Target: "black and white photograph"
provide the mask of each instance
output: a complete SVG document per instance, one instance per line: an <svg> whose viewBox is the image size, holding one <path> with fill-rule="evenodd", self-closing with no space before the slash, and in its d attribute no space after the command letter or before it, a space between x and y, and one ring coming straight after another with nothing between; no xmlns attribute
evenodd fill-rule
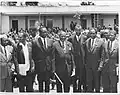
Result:
<svg viewBox="0 0 120 95"><path fill-rule="evenodd" d="M21 93L28 94L26 93L39 94L85 94L89 93L94 94L98 93L102 94L107 93L120 93L120 86L119 55L119 34L120 24L119 26L120 18L120 0L0 0L0 95L12 93L22 94Z"/></svg>

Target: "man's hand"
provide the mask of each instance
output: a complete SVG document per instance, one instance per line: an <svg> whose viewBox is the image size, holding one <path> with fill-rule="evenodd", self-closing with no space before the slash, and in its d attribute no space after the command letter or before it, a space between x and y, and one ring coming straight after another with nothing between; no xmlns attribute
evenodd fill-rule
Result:
<svg viewBox="0 0 120 95"><path fill-rule="evenodd" d="M98 70L96 71L102 71L102 67L98 67Z"/></svg>
<svg viewBox="0 0 120 95"><path fill-rule="evenodd" d="M30 72L34 72L35 70L35 68L33 66L30 70Z"/></svg>

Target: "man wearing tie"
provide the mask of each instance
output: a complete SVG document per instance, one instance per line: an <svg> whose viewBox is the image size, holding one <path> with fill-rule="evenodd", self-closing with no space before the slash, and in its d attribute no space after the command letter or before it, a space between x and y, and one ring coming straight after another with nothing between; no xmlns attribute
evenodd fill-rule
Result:
<svg viewBox="0 0 120 95"><path fill-rule="evenodd" d="M86 74L84 62L84 48L83 48L85 40L86 40L86 37L80 33L83 31L81 26L77 24L75 27L75 30L76 34L70 37L68 40L69 41L72 43L73 47L73 53L75 65L75 76L72 78L74 78L73 81L73 92L81 92L82 90L81 89L82 84L83 86L83 91L87 91L86 90L86 77L85 79L86 75ZM77 82L78 79L78 84Z"/></svg>
<svg viewBox="0 0 120 95"><path fill-rule="evenodd" d="M87 92L94 92L94 88L95 90L95 92L100 92L100 71L98 70L101 60L102 62L103 51L103 47L104 43L103 40L100 39L96 37L96 33L95 29L91 29L90 32L91 37L90 38L86 40L85 47L85 56L86 72L87 88Z"/></svg>
<svg viewBox="0 0 120 95"><path fill-rule="evenodd" d="M73 67L72 69L73 62L72 49L73 51L72 46L72 44L68 41L66 39L66 33L64 31L60 31L60 40L55 42L54 41L53 47L54 45L54 54L53 52L54 56L55 61L54 59L54 61L55 65L54 63L55 67L54 65L55 69L55 73L56 73L58 77L56 77L57 92L69 92L70 88L70 77ZM62 87L63 85L63 89Z"/></svg>
<svg viewBox="0 0 120 95"><path fill-rule="evenodd" d="M118 71L119 57L118 58L119 54L119 50L118 52L119 48L119 45L118 40L115 39L116 35L116 31L110 31L109 36L109 41L106 42L104 46L104 54L105 52L104 57L104 62L101 66L102 72L102 78L103 92L112 93L117 93L117 81Z"/></svg>
<svg viewBox="0 0 120 95"><path fill-rule="evenodd" d="M39 86L39 92L43 92L44 90L43 88L45 87L45 92L49 92L50 88L49 87L50 81L50 77L52 70L52 60L53 56L52 58L53 44L53 40L48 38L47 37L48 32L46 28L47 27L41 27L39 30L39 37L37 37L34 41L33 39L32 48L32 57L35 63L35 73L37 74L37 78ZM43 84L44 82L45 84L45 85Z"/></svg>

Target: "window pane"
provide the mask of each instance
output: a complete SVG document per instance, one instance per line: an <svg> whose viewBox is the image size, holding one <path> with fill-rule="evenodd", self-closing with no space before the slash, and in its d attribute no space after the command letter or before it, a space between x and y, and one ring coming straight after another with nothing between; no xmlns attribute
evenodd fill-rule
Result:
<svg viewBox="0 0 120 95"><path fill-rule="evenodd" d="M30 20L30 27L34 27L35 25L36 20Z"/></svg>

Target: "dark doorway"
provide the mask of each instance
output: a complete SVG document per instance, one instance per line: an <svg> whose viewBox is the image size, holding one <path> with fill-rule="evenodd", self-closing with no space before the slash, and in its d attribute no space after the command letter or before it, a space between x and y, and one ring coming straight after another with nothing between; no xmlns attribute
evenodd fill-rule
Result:
<svg viewBox="0 0 120 95"><path fill-rule="evenodd" d="M19 29L18 28L18 20L12 20L12 28L15 30Z"/></svg>
<svg viewBox="0 0 120 95"><path fill-rule="evenodd" d="M87 27L87 20L86 19L82 19L81 21L81 25L83 29L86 29Z"/></svg>
<svg viewBox="0 0 120 95"><path fill-rule="evenodd" d="M48 28L52 28L53 26L53 20L51 19L47 19L47 26Z"/></svg>

